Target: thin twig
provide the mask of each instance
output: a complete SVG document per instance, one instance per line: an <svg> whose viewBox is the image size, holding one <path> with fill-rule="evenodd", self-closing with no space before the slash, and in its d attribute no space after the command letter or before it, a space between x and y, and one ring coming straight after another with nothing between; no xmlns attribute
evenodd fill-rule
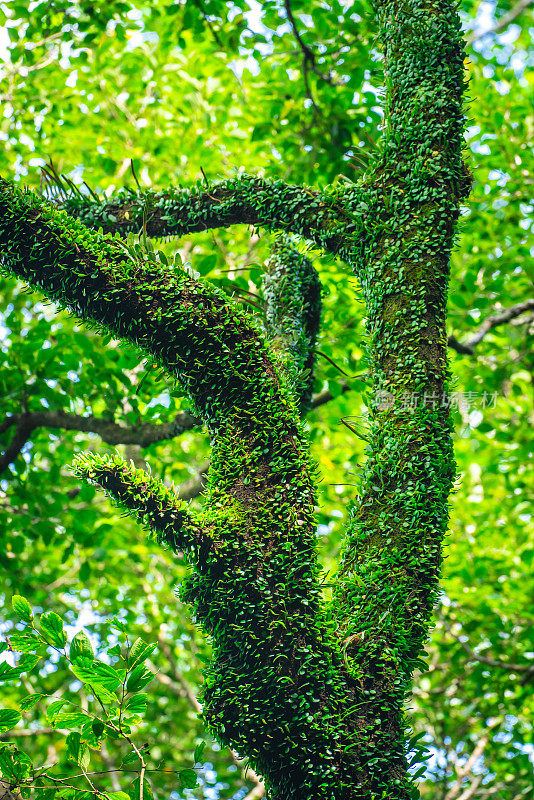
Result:
<svg viewBox="0 0 534 800"><path fill-rule="evenodd" d="M454 336L450 336L448 340L448 345L459 353L472 355L475 348L490 331L503 324L507 323L525 313L534 309L534 297L522 302L508 308L494 315L487 317L468 340L464 342L459 342Z"/></svg>
<svg viewBox="0 0 534 800"><path fill-rule="evenodd" d="M492 28L480 34L473 32L467 39L467 45L472 45L474 41L480 40L487 36L499 33L518 17L525 9L534 4L534 0L519 0L519 2L506 13L500 19Z"/></svg>

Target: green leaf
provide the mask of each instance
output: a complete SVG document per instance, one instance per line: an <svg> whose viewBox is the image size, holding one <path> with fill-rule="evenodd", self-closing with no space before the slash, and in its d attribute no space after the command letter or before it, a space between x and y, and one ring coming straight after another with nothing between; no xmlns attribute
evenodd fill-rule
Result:
<svg viewBox="0 0 534 800"><path fill-rule="evenodd" d="M217 263L217 255L213 254L209 254L203 257L195 259L194 268L197 271L203 276L207 275L207 274L213 270Z"/></svg>
<svg viewBox="0 0 534 800"><path fill-rule="evenodd" d="M0 771L4 777L11 781L15 782L25 779L29 775L33 765L27 754L19 750L14 746L10 744L0 748Z"/></svg>
<svg viewBox="0 0 534 800"><path fill-rule="evenodd" d="M66 635L63 629L63 622L59 616L54 612L48 612L40 616L40 626L45 638L52 646L59 648L63 648L66 642Z"/></svg>
<svg viewBox="0 0 534 800"><path fill-rule="evenodd" d="M82 740L86 741L92 748L100 749L101 745L101 741L105 728L104 723L99 720L91 719L87 719L81 729L81 734Z"/></svg>
<svg viewBox="0 0 534 800"><path fill-rule="evenodd" d="M132 782L128 788L128 795L131 800L139 800L140 794L140 782L139 777ZM143 783L143 800L153 800L153 795L151 787L149 783L145 780Z"/></svg>
<svg viewBox="0 0 534 800"><path fill-rule="evenodd" d="M154 644L147 644L139 637L133 644L130 651L128 665L130 670L132 670L138 665L149 657L158 646Z"/></svg>
<svg viewBox="0 0 534 800"><path fill-rule="evenodd" d="M205 746L205 741L203 741L196 745L194 752L194 761L195 763L200 762Z"/></svg>
<svg viewBox="0 0 534 800"><path fill-rule="evenodd" d="M73 664L83 667L90 667L94 660L94 654L91 642L86 634L82 631L79 631L74 637L70 645L69 655Z"/></svg>
<svg viewBox="0 0 534 800"><path fill-rule="evenodd" d="M194 788L197 784L197 780L198 780L196 772L192 769L186 769L179 772L178 776L181 783L184 788Z"/></svg>
<svg viewBox="0 0 534 800"><path fill-rule="evenodd" d="M155 676L141 664L133 670L128 678L126 686L128 692L134 693L139 691L149 684Z"/></svg>
<svg viewBox="0 0 534 800"><path fill-rule="evenodd" d="M88 769L90 761L90 756L88 747L86 743L82 741L80 733L76 732L71 732L66 739L66 747L68 755L85 771Z"/></svg>
<svg viewBox="0 0 534 800"><path fill-rule="evenodd" d="M32 654L24 654L16 667L12 667L6 662L0 663L0 681L5 681L12 680L19 677L29 671L39 662L41 656Z"/></svg>
<svg viewBox="0 0 534 800"><path fill-rule="evenodd" d="M67 701L62 699L53 701L47 708L46 711L46 715L48 720L52 720L57 713L64 707Z"/></svg>
<svg viewBox="0 0 534 800"><path fill-rule="evenodd" d="M19 595L14 595L12 599L12 606L15 613L25 621L29 621L32 619L33 615L31 607L28 601L23 597Z"/></svg>
<svg viewBox="0 0 534 800"><path fill-rule="evenodd" d="M40 655L45 655L47 651L46 646L40 637L31 631L27 631L21 632L15 631L9 634L9 639L12 650L25 653L37 653Z"/></svg>
<svg viewBox="0 0 534 800"><path fill-rule="evenodd" d="M124 707L124 711L130 714L137 715L143 715L146 711L147 707L146 694L135 694L128 699Z"/></svg>
<svg viewBox="0 0 534 800"><path fill-rule="evenodd" d="M81 711L60 711L52 717L52 724L55 726L68 729L81 727L88 722L92 721L91 717Z"/></svg>
<svg viewBox="0 0 534 800"><path fill-rule="evenodd" d="M139 755L133 750L126 754L126 755L122 760L122 764L132 763L139 760Z"/></svg>
<svg viewBox="0 0 534 800"><path fill-rule="evenodd" d="M117 670L111 666L95 660L90 667L85 666L71 665L72 672L84 683L97 686L101 686L109 692L114 691L124 680L125 670Z"/></svg>
<svg viewBox="0 0 534 800"><path fill-rule="evenodd" d="M15 710L9 709L0 709L0 733L3 733L7 731L12 729L18 722L22 718L19 712Z"/></svg>
<svg viewBox="0 0 534 800"><path fill-rule="evenodd" d="M21 711L25 712L30 710L47 695L36 693L26 697L21 700L19 704Z"/></svg>

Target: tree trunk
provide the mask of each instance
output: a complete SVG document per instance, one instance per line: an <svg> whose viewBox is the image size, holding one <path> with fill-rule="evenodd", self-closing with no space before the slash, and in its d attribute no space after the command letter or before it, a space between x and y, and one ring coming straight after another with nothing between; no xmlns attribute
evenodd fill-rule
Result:
<svg viewBox="0 0 534 800"><path fill-rule="evenodd" d="M461 160L462 130L463 54L456 6L448 0L395 0L375 3L387 82L383 155L360 185L321 193L244 176L201 191L125 194L106 200L76 197L63 202L70 216L3 182L0 197L0 237L3 266L86 319L138 345L186 388L212 436L213 452L203 512L197 516L158 481L116 459L85 455L76 461L77 474L99 484L169 546L188 552L193 572L180 592L213 642L214 660L205 675L204 702L206 722L218 738L246 756L265 778L271 800L405 800L418 795L407 775L403 705L426 633L437 586L441 543L447 526L447 500L454 474L446 385L447 378L445 314L449 261L460 200L467 195L471 183ZM310 264L285 241L276 252L267 277L268 325L265 333L217 290L165 265L150 249L132 249L110 236L88 230L101 225L108 231L138 230L144 218L148 235L178 234L245 221L303 236L345 260L359 279L367 304L371 386L369 448L361 487L350 511L345 545L332 602L323 601L316 554L315 479L300 414L308 405L318 311L318 285Z"/></svg>

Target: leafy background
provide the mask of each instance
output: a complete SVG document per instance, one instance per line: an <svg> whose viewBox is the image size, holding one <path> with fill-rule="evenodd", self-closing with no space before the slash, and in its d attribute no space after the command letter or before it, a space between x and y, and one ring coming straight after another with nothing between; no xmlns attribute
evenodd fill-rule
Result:
<svg viewBox="0 0 534 800"><path fill-rule="evenodd" d="M106 194L124 185L160 188L226 177L240 170L320 187L339 180L356 181L379 147L381 62L370 2L291 1L299 42L281 2L104 2L2 2L0 173L37 189L50 157L57 170ZM174 594L187 566L154 543L90 487L80 487L67 466L79 450L115 451L97 435L44 426L35 430L15 461L0 476L1 629L7 639L1 656L0 769L5 778L30 775L33 768L66 781L64 785L40 778L52 790L34 789L34 797L92 797L87 771L96 790L116 799L140 796L136 775L146 762L145 798L260 798L262 789L243 763L208 737L198 716L197 693L209 647ZM409 714L414 728L411 754L424 800L533 798L534 623L532 489L532 393L534 313L531 309L487 333L469 354L450 349L458 478L443 569L443 590L427 652L428 670L417 676ZM476 178L452 261L449 332L459 343L469 342L485 319L532 298L534 182L534 18L532 5L468 1L459 7L468 42L465 66L470 82L465 155ZM131 346L103 338L5 276L0 279L0 421L20 412L63 412L113 421L127 428L167 422L188 404ZM340 264L312 253L324 284L324 308L315 391L329 390L334 398L309 413L310 442L321 476L317 534L325 571L331 570L339 549L345 510L366 443L340 422L348 417L365 428L365 382L353 376L366 372L364 313L356 282ZM230 229L156 245L241 300L253 314L262 314L260 277L270 238L258 231ZM206 433L199 429L148 446L118 445L118 451L168 481L197 492L210 450ZM154 677L148 685L121 698L130 673L130 651L138 639L157 647L142 662ZM116 736L92 723L105 718L98 697L107 688L94 677L106 667L117 698L106 707L131 732ZM65 647L52 634L95 648L92 684L75 676L77 644ZM60 698L94 721L68 719L53 703ZM29 622L27 608L11 596L25 596L37 615ZM128 697L138 697L137 714L125 715ZM10 446L12 427L0 434L0 449Z"/></svg>

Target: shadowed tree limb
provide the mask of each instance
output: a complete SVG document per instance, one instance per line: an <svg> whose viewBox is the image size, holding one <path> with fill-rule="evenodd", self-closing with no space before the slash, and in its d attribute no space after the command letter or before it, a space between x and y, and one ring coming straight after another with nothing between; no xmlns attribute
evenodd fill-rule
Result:
<svg viewBox="0 0 534 800"><path fill-rule="evenodd" d="M302 414L312 407L311 401L316 355L316 342L319 329L321 310L321 286L318 274L309 259L297 251L288 237L280 236L274 243L272 255L267 262L262 284L265 303L266 328L271 350L276 353L282 369L287 377Z"/></svg>
<svg viewBox="0 0 534 800"><path fill-rule="evenodd" d="M95 433L106 443L111 445L128 444L136 444L142 447L173 438L202 424L201 420L192 416L186 412L179 412L170 423L141 423L137 425L125 427L111 420L92 416L83 416L61 411L40 411L13 415L6 418L0 426L0 435L13 426L22 427L32 432L37 428L58 429L88 433ZM4 458L0 462L0 473L8 464L3 464Z"/></svg>
<svg viewBox="0 0 534 800"><path fill-rule="evenodd" d="M17 426L17 432L0 458L0 475L12 464L26 443L31 440L31 436L35 429L40 427L92 433L96 434L105 442L112 445L127 444L134 444L145 447L155 443L171 439L202 424L202 420L186 412L179 412L171 423L141 423L135 426L125 427L112 421L92 416L85 417L61 411L54 412L42 411L11 415L0 424L0 435L13 426ZM487 318L467 341L461 342L453 335L448 336L448 347L462 355L473 355L476 347L491 330L516 318L529 311L534 310L534 299L529 299ZM314 409L336 398L326 389L312 396L309 408ZM351 388L349 384L343 382L342 393L348 392Z"/></svg>
<svg viewBox="0 0 534 800"><path fill-rule="evenodd" d="M126 427L112 421L91 415L86 417L61 411L40 411L7 416L0 425L0 435L16 425L17 432L0 458L0 475L17 458L25 444L31 440L33 432L39 427L96 434L106 443L111 445L130 444L147 447L153 444L175 438L182 433L195 429L202 425L201 419L183 411L179 412L171 423L154 423L148 422ZM314 409L334 399L332 394L327 390L323 390L312 397L310 407ZM183 485L185 492L193 491L192 497L197 496L205 482L195 478ZM350 386L344 383L342 392L350 391ZM199 469L201 474L206 473L208 466ZM186 484L191 487L185 489Z"/></svg>
<svg viewBox="0 0 534 800"><path fill-rule="evenodd" d="M36 426L32 424L31 420L27 419L28 415L22 414L16 422L16 428L15 433L9 444L0 458L0 476L8 466L15 460L29 440ZM5 421L0 427L0 432L7 430L8 426Z"/></svg>

